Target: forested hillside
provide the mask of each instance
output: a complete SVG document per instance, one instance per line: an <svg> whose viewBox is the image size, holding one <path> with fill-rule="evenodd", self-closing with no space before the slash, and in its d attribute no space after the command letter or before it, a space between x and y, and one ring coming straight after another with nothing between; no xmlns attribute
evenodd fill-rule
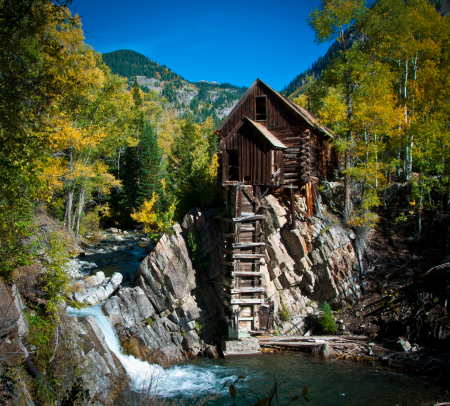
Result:
<svg viewBox="0 0 450 406"><path fill-rule="evenodd" d="M164 65L160 65L141 54L130 50L119 50L102 55L104 63L111 68L112 72L129 79L129 83L133 84L136 78L141 89L145 92L155 91L167 100L179 116L192 119L199 124L211 116L216 126L229 113L236 103L246 91L245 87L241 88L227 83L220 84L213 82L202 81L193 83L187 81L172 71Z"/></svg>

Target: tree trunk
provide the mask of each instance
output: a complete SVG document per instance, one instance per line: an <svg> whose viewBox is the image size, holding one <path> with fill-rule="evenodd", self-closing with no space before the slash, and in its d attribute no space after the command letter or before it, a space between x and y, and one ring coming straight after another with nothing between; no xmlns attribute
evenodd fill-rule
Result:
<svg viewBox="0 0 450 406"><path fill-rule="evenodd" d="M73 194L73 190L74 189L70 188L68 193L67 200L65 216L65 226L69 232L71 230L72 216L72 212Z"/></svg>
<svg viewBox="0 0 450 406"><path fill-rule="evenodd" d="M83 211L84 203L84 197L85 189L86 188L82 187L79 198L78 210L78 214L76 224L75 235L77 238L79 234L79 230L81 215Z"/></svg>
<svg viewBox="0 0 450 406"><path fill-rule="evenodd" d="M353 136L352 130L353 118L353 87L351 81L351 74L346 53L346 46L344 33L342 30L341 35L343 47L343 60L345 67L345 72L347 112L348 129L347 134L347 144L345 150L345 170L346 170L344 186L344 207L343 220L344 224L348 223L352 215L353 209L351 200L352 184L351 178L347 171L351 166L351 147Z"/></svg>

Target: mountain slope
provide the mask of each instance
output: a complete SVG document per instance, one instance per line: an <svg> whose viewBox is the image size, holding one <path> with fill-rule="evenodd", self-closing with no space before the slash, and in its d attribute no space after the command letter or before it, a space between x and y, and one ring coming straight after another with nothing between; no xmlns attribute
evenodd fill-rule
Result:
<svg viewBox="0 0 450 406"><path fill-rule="evenodd" d="M103 54L103 61L114 73L129 79L131 85L136 77L141 88L144 92L155 91L167 99L180 116L192 118L196 122L201 122L211 115L217 124L228 114L247 89L246 87L239 87L226 83L222 83L201 81L192 83L186 80L165 66L157 63L137 52L129 50L120 50Z"/></svg>

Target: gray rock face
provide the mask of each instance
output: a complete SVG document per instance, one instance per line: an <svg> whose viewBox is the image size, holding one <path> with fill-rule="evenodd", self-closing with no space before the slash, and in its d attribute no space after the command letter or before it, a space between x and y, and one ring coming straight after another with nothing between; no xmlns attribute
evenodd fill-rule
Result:
<svg viewBox="0 0 450 406"><path fill-rule="evenodd" d="M116 383L124 379L126 372L124 368L115 355L108 348L103 331L94 316L87 316L80 320L74 317L66 316L65 319L66 326L73 333L74 341L78 343L77 348L77 356L79 360L83 376L83 384L89 391L91 398L96 400L101 404L110 404L111 399Z"/></svg>
<svg viewBox="0 0 450 406"><path fill-rule="evenodd" d="M316 313L316 306L312 304L312 300L321 302L326 300L330 303L337 303L343 301L352 302L360 293L356 274L352 268L356 258L351 242L345 231L337 225L330 225L325 221L314 217L311 224L305 220L296 220L297 229L291 230L289 226L290 222L290 215L277 199L270 195L265 198L267 219L266 252L267 274L263 276L263 285L268 295L275 303L276 312L281 306L281 301L287 307L293 316L290 321L284 322L278 319L278 330L284 334L303 334L303 319L307 314ZM302 207L301 199L297 199L297 205Z"/></svg>
<svg viewBox="0 0 450 406"><path fill-rule="evenodd" d="M107 300L103 309L106 315L108 315L113 325L120 325L127 328L130 328L139 323L146 320L155 314L155 310L147 297L140 287L136 287L134 288L126 288L122 289L114 296Z"/></svg>
<svg viewBox="0 0 450 406"><path fill-rule="evenodd" d="M205 349L195 329L202 325L208 333L208 326L216 323L217 317L224 317L220 299L221 284L220 249L221 238L219 228L212 218L212 213L203 213L198 209L194 209L185 216L183 223L173 226L173 233L164 235L153 250L144 260L134 275L135 288L123 288L106 301L104 309L116 329L125 352L150 362L156 362L163 366L180 362L188 357L195 356ZM195 236L200 252L199 264L192 264L187 241L191 231Z"/></svg>
<svg viewBox="0 0 450 406"><path fill-rule="evenodd" d="M90 305L94 305L102 302L109 298L120 285L122 283L123 277L121 273L116 272L109 278L105 278L104 272L100 271L93 276L86 277L83 281L79 281L75 282L75 287L77 291L72 295L73 300Z"/></svg>
<svg viewBox="0 0 450 406"><path fill-rule="evenodd" d="M21 362L28 357L28 353L21 340L28 334L28 323L23 311L23 305L18 290L14 285L9 289L0 279L0 358L6 361L15 364Z"/></svg>
<svg viewBox="0 0 450 406"><path fill-rule="evenodd" d="M145 258L138 269L135 274L137 285L141 287L148 297L156 310L160 312L173 305L181 299L187 296L196 286L195 280L196 272L193 268L188 251L181 226L177 223L173 228L173 235L165 234L158 243L153 252Z"/></svg>

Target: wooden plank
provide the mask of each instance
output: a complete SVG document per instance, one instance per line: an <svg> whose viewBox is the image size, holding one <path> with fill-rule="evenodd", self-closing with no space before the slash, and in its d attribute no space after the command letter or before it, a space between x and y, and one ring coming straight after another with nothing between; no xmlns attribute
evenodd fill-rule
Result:
<svg viewBox="0 0 450 406"><path fill-rule="evenodd" d="M243 224L241 226L241 232L250 232L255 231L255 227L251 226L250 227ZM240 224L242 223L237 223Z"/></svg>
<svg viewBox="0 0 450 406"><path fill-rule="evenodd" d="M265 301L265 299L231 299L231 305L237 305L254 304L263 304Z"/></svg>
<svg viewBox="0 0 450 406"><path fill-rule="evenodd" d="M264 217L264 215L252 215L254 216L240 217L239 217L231 219L234 223L235 222L251 221L258 220L262 220Z"/></svg>
<svg viewBox="0 0 450 406"><path fill-rule="evenodd" d="M255 288L253 287L249 287L251 288L239 288L231 289L231 292L232 294L237 293L251 293L260 292L264 292L264 288L263 287L259 287Z"/></svg>
<svg viewBox="0 0 450 406"><path fill-rule="evenodd" d="M258 247L262 247L266 245L265 243L259 242L254 242L250 243L234 243L232 244L233 248L243 248Z"/></svg>
<svg viewBox="0 0 450 406"><path fill-rule="evenodd" d="M256 276L260 276L264 273L260 272L248 271L249 272L241 271L234 271L236 272L232 272L232 276L238 277L243 276L253 276L258 277Z"/></svg>
<svg viewBox="0 0 450 406"><path fill-rule="evenodd" d="M265 258L265 254L233 254L233 259L254 259Z"/></svg>

